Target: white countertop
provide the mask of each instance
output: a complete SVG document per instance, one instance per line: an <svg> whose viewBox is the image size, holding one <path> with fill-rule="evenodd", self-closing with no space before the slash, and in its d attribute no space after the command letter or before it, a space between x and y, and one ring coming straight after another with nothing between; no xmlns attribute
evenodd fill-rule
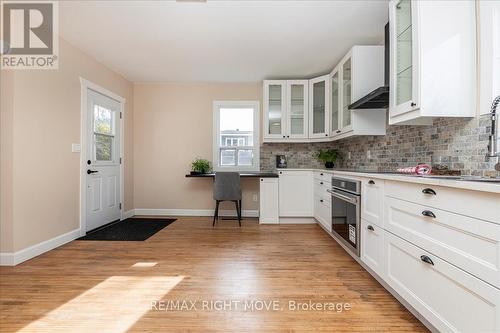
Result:
<svg viewBox="0 0 500 333"><path fill-rule="evenodd" d="M498 193L500 194L500 183L493 183L474 181L455 180L451 179L428 178L410 175L401 174L381 173L360 172L350 171L344 171L332 169L321 169L299 168L287 168L285 169L276 169L279 171L315 171L333 174L341 176L349 176L398 181L430 185L434 185L450 187L471 190Z"/></svg>

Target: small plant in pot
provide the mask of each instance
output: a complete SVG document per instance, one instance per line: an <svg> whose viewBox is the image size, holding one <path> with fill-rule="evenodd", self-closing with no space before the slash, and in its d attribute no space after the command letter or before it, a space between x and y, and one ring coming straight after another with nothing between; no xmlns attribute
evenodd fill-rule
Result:
<svg viewBox="0 0 500 333"><path fill-rule="evenodd" d="M330 169L334 167L334 164L339 156L339 152L337 150L333 149L329 149L325 150L320 150L317 155L318 160L324 162L325 166L325 167Z"/></svg>
<svg viewBox="0 0 500 333"><path fill-rule="evenodd" d="M210 173L211 169L211 164L209 160L197 158L192 162L191 175Z"/></svg>

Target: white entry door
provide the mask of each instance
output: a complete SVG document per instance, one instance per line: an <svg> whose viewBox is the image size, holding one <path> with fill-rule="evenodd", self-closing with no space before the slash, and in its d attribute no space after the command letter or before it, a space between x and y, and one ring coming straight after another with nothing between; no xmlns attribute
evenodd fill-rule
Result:
<svg viewBox="0 0 500 333"><path fill-rule="evenodd" d="M121 108L120 102L88 88L87 93L87 121L86 178L86 231L92 230L110 222L121 219L120 189L120 168L121 158L120 154Z"/></svg>

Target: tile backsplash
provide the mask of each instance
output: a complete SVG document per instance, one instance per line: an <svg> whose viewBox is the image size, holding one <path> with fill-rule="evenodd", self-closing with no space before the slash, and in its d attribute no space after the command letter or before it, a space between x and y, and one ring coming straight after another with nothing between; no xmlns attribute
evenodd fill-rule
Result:
<svg viewBox="0 0 500 333"><path fill-rule="evenodd" d="M321 149L333 148L339 150L343 156L336 163L336 168L389 171L402 167L413 166L419 163L438 164L446 165L450 169L461 171L462 175L500 176L500 172L494 170L495 161L490 161L485 157L491 125L490 119L488 115L474 118L441 118L435 119L432 126L416 126L400 125L387 126L386 136L359 136L331 142L317 143L265 143L261 145L260 156L261 170L270 171L275 170L275 155L287 155L288 168L313 168L324 167L316 158L317 152Z"/></svg>

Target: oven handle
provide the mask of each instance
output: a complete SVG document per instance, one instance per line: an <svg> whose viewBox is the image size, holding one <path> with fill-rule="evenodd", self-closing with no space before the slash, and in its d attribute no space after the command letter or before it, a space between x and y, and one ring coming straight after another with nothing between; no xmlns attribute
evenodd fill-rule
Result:
<svg viewBox="0 0 500 333"><path fill-rule="evenodd" d="M331 195L346 201L350 203L357 204L358 204L359 197L352 197L345 195L333 190L327 189L327 192L331 194Z"/></svg>

